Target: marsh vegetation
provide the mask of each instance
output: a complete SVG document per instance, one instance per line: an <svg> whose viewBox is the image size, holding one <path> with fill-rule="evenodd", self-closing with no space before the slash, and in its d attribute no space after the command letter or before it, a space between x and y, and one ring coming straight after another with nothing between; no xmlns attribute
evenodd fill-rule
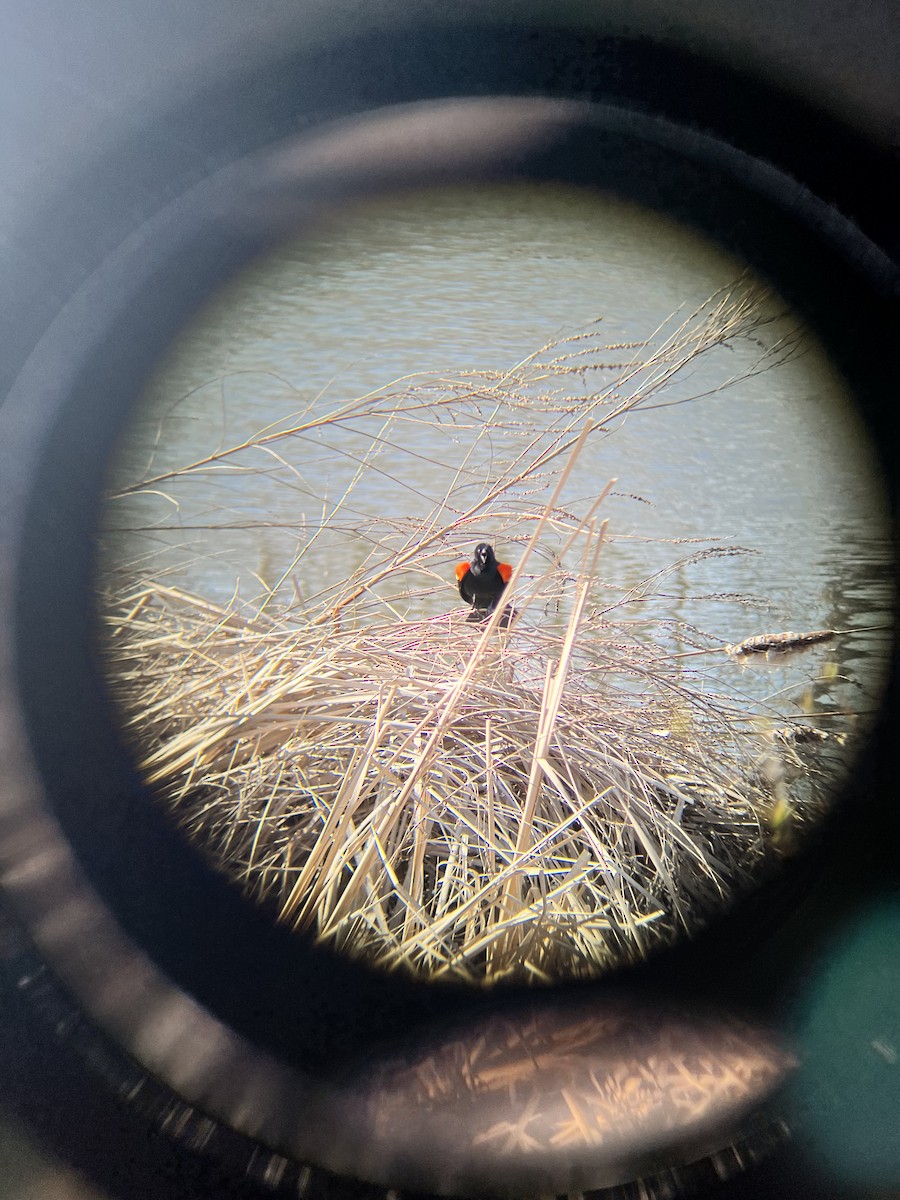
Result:
<svg viewBox="0 0 900 1200"><path fill-rule="evenodd" d="M353 467L337 494L322 496L318 516L297 523L294 552L247 598L237 590L230 600L194 595L132 559L107 558L99 583L109 679L141 771L188 835L249 894L291 927L381 966L469 982L536 981L587 975L645 956L655 945L696 929L795 849L825 810L851 753L858 714L743 694L739 656L727 658L725 641L666 608L667 585L717 560L745 558L755 550L713 537L657 540L669 561L626 585L605 568L617 531L606 515L612 496L653 503L628 491L628 466L584 491L585 468L601 443L608 462L624 423L653 408L698 402L709 393L707 359L730 360L711 391L738 396L745 380L778 370L803 351L803 334L748 280L742 279L637 341L608 342L601 322L549 343L510 367L409 376L345 402L309 401L285 419L186 463L115 480L109 511L175 498L174 488L214 474L247 483L260 476L308 494L303 447L326 448ZM502 608L482 625L470 625L453 587L453 564L487 536L515 566L508 590L518 616L501 629ZM385 475L417 505L374 508L362 501L371 478ZM703 598L732 610L756 600L725 590ZM732 687L706 667L727 660ZM820 638L815 670L832 671ZM814 668L802 657L795 667L800 680ZM760 653L783 653L777 641Z"/></svg>

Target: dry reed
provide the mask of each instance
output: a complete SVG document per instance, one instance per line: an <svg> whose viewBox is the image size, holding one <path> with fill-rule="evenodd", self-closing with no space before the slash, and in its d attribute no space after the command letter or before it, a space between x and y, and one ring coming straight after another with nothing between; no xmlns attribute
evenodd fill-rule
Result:
<svg viewBox="0 0 900 1200"><path fill-rule="evenodd" d="M140 746L142 772L174 805L182 824L255 894L277 901L282 919L348 951L431 975L481 980L569 976L642 955L675 927L690 930L751 878L767 854L763 811L769 795L762 778L748 769L758 749L738 711L693 689L687 672L606 622L581 617L563 638L522 622L474 654L480 636L457 610L446 617L345 632L242 617L171 590L155 588L134 596L110 619L114 685Z"/></svg>
<svg viewBox="0 0 900 1200"><path fill-rule="evenodd" d="M712 694L688 665L635 635L614 603L598 605L594 585L606 532L597 515L611 483L577 516L562 503L568 472L586 444L636 408L664 402L660 391L701 354L742 337L759 346L759 371L794 352L793 334L769 349L758 339L769 318L744 284L717 296L656 342L617 348L602 345L592 332L549 346L508 372L412 381L274 430L185 466L180 474L205 472L253 453L278 454L315 426L377 416L383 442L404 420L444 421L476 447L493 427L519 431L521 449L485 475L466 452L451 485L421 520L365 530L374 547L349 577L306 597L288 589L311 545L338 523L373 459L365 455L350 485L258 603L213 604L150 578L128 588L114 578L101 606L109 633L109 675L145 777L173 807L179 821L249 893L276 905L281 920L349 954L426 976L489 983L579 976L642 957L658 942L694 929L757 877L773 851L766 813L791 802L783 759L794 751L766 742L738 706ZM398 607L401 598L447 589L454 558L470 548L471 530L487 519L499 530L515 528L522 548L509 589L519 615L509 630L500 629L501 609L483 626L466 625L458 605L445 615L413 620ZM118 489L117 496L158 493L180 473L154 473ZM569 388L591 370L609 380L586 396ZM563 614L556 628L541 620L541 606L561 599ZM539 570L532 564L548 533L555 539ZM547 418L537 433L525 418L537 411Z"/></svg>

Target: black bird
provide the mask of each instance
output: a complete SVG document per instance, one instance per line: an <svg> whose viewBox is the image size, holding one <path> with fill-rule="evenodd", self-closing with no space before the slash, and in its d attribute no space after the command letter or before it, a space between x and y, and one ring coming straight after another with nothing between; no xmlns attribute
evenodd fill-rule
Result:
<svg viewBox="0 0 900 1200"><path fill-rule="evenodd" d="M459 563L455 569L460 597L473 607L467 621L484 621L493 612L514 570L509 564L497 561L492 546L482 542L475 547L472 561ZM500 624L505 626L509 621L511 614L507 613Z"/></svg>

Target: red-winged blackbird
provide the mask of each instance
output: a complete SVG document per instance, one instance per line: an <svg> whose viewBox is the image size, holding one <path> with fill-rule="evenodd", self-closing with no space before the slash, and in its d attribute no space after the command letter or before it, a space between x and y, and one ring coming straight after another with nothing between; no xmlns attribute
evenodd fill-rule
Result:
<svg viewBox="0 0 900 1200"><path fill-rule="evenodd" d="M459 563L455 569L459 592L462 599L473 606L467 621L484 621L494 610L512 574L512 566L496 560L492 547L486 543L479 543L475 548L472 562ZM501 622L502 626L508 624L511 614L507 613Z"/></svg>

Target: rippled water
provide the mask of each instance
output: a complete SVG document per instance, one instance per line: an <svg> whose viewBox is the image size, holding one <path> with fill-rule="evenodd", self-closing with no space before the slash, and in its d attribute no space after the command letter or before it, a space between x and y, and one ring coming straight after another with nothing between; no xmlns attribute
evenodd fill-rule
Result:
<svg viewBox="0 0 900 1200"><path fill-rule="evenodd" d="M683 315L739 274L742 266L680 228L617 201L559 189L510 187L429 194L348 214L251 269L210 305L164 363L119 461L116 483L153 475L201 458L299 410L319 413L410 372L509 367L553 338L582 329L597 319L609 344L645 339L678 311ZM754 551L674 568L637 616L693 622L724 644L761 632L884 625L889 621L891 548L872 456L838 379L811 340L802 356L719 394L634 414L580 460L565 499L576 510L615 476L617 492L603 506L611 534L600 564L601 581L627 588L699 548L674 539L718 540ZM268 454L242 460L241 471L215 469L160 486L156 495L111 504L107 542L114 561L137 560L169 581L218 600L257 596L285 573L300 547L349 482L378 425L363 422L340 434L331 429L276 447L288 461L287 474ZM285 582L285 602L333 582L363 558L370 548L356 530L423 513L458 465L460 445L434 424L406 428L356 490L348 533L307 557ZM710 682L761 702L776 695L786 708L872 709L887 636L884 631L852 633L787 662L710 662ZM505 544L488 514L447 559L446 590L410 598L406 612L417 616L455 606L453 559L483 537L514 562L520 530L510 527ZM729 347L665 391L667 402L702 394L752 360L753 347Z"/></svg>

